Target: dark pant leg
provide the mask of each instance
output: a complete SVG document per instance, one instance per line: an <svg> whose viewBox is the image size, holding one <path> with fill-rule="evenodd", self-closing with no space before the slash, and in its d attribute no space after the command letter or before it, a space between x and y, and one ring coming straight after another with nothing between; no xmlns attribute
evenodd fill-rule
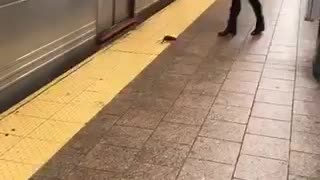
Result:
<svg viewBox="0 0 320 180"><path fill-rule="evenodd" d="M249 0L250 3L253 9L257 19L257 21L262 21L263 19L262 6L260 2L258 1L260 0Z"/></svg>
<svg viewBox="0 0 320 180"><path fill-rule="evenodd" d="M228 24L228 28L235 29L237 24L237 19L239 14L241 10L241 0L232 0L232 4L230 10L230 14Z"/></svg>

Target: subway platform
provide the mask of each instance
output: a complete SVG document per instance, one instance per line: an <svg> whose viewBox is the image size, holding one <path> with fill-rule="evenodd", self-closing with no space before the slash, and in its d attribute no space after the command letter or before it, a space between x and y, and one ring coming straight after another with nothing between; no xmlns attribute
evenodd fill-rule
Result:
<svg viewBox="0 0 320 180"><path fill-rule="evenodd" d="M230 3L226 0L177 0L142 24L65 74L0 116L0 180L7 180L156 180L320 180L320 94L319 85L312 76L312 62L315 51L318 28L317 24L304 21L306 0L263 0L267 29L261 37L251 37L250 33L255 23L254 15L247 1L243 1L243 8L239 20L239 33L233 38L219 38L216 33L224 28ZM178 36L177 41L161 43L161 38L166 35Z"/></svg>

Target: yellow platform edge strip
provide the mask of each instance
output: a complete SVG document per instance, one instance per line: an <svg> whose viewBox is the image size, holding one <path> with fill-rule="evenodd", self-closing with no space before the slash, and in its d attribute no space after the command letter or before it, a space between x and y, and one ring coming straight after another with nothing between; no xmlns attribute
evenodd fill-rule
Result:
<svg viewBox="0 0 320 180"><path fill-rule="evenodd" d="M216 0L203 0L199 1L189 0L177 0L163 10L154 15L135 30L130 32L121 38L75 67L12 108L6 112L0 115L0 179L11 180L24 180L29 178L43 165L64 145L89 121L125 87L129 83L161 53L169 45L158 43L164 35L169 34L178 36L208 8Z"/></svg>

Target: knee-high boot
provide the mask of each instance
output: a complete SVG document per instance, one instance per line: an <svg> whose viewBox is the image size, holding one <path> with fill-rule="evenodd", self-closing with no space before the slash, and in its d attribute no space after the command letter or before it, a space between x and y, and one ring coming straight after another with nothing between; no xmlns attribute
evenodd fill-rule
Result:
<svg viewBox="0 0 320 180"><path fill-rule="evenodd" d="M237 32L237 19L239 14L241 10L241 0L232 0L232 5L231 5L229 18L227 26L225 30L219 33L219 36L225 36L230 34L234 36Z"/></svg>
<svg viewBox="0 0 320 180"><path fill-rule="evenodd" d="M253 35L257 35L261 33L265 30L265 23L263 14L262 10L262 6L260 2L258 1L260 0L249 0L250 3L254 11L256 18L256 26L254 30L251 34Z"/></svg>

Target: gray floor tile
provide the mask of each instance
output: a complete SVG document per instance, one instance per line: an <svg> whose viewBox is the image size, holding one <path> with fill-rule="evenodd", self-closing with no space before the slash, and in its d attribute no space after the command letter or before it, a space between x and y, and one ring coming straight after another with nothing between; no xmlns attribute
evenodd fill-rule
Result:
<svg viewBox="0 0 320 180"><path fill-rule="evenodd" d="M201 137L197 139L191 152L190 157L206 160L214 161L217 162L231 164L235 164L240 150L240 143L228 142L221 140L205 138Z"/></svg>
<svg viewBox="0 0 320 180"><path fill-rule="evenodd" d="M285 122L267 119L259 118L253 118L255 117L251 118L249 123L248 126L247 132L254 134L268 136L277 138L290 139L291 123L289 122Z"/></svg>
<svg viewBox="0 0 320 180"><path fill-rule="evenodd" d="M164 115L164 113L153 111L144 110L140 109L131 109L116 123L119 125L131 126L136 127L151 129L153 129L157 126Z"/></svg>
<svg viewBox="0 0 320 180"><path fill-rule="evenodd" d="M184 91L184 93L189 93L205 95L212 96L216 96L220 90L221 84L218 84L212 83L209 81L201 81L191 80L187 85Z"/></svg>
<svg viewBox="0 0 320 180"><path fill-rule="evenodd" d="M296 54L292 53L276 53L272 52L268 54L268 59L277 60L281 61L282 60L290 60L295 61L296 57Z"/></svg>
<svg viewBox="0 0 320 180"><path fill-rule="evenodd" d="M250 108L240 107L231 106L221 105L214 105L210 111L208 118L210 120L222 120L231 122L235 122L245 124L248 122L250 112L251 112Z"/></svg>
<svg viewBox="0 0 320 180"><path fill-rule="evenodd" d="M198 109L193 108L183 107L174 106L170 112L165 116L164 121L179 123L194 125L201 125L204 121L208 113L208 110L202 109Z"/></svg>
<svg viewBox="0 0 320 180"><path fill-rule="evenodd" d="M299 101L294 101L294 112L295 114L309 116L318 117L320 118L319 104L313 102Z"/></svg>
<svg viewBox="0 0 320 180"><path fill-rule="evenodd" d="M132 165L127 172L123 175L121 180L175 180L178 173L178 169L176 168L167 167L163 166L148 164L142 164L137 163L137 164Z"/></svg>
<svg viewBox="0 0 320 180"><path fill-rule="evenodd" d="M139 98L134 100L132 107L134 108L150 110L154 111L163 112L168 112L173 104L174 103L174 99L169 99L161 98L154 96L147 96L145 97Z"/></svg>
<svg viewBox="0 0 320 180"><path fill-rule="evenodd" d="M266 60L266 56L264 55L260 55L248 54L244 54L246 55L242 55L239 59L240 61L255 62L260 63L264 63Z"/></svg>
<svg viewBox="0 0 320 180"><path fill-rule="evenodd" d="M310 74L309 77L299 76L297 76L296 81L296 87L304 88L317 89L319 88L319 83L313 78L312 77Z"/></svg>
<svg viewBox="0 0 320 180"><path fill-rule="evenodd" d="M299 115L293 115L293 120L292 125L293 131L295 131L307 133L316 134L320 135L320 118L307 116Z"/></svg>
<svg viewBox="0 0 320 180"><path fill-rule="evenodd" d="M320 178L312 178L300 176L294 175L289 175L289 176L288 180L316 180Z"/></svg>
<svg viewBox="0 0 320 180"><path fill-rule="evenodd" d="M141 151L139 154L138 161L144 163L152 164L170 167L181 167L191 147L191 146L187 145L183 145L169 142L159 141L150 140Z"/></svg>
<svg viewBox="0 0 320 180"><path fill-rule="evenodd" d="M252 112L252 116L257 117L269 119L272 119L286 121L291 121L291 116L292 108L288 106L278 105L262 103L255 102L253 108Z"/></svg>
<svg viewBox="0 0 320 180"><path fill-rule="evenodd" d="M291 152L290 163L290 174L307 177L311 179L312 178L319 179L320 177L320 157L319 155L315 155L297 152ZM299 180L301 179L296 179Z"/></svg>
<svg viewBox="0 0 320 180"><path fill-rule="evenodd" d="M292 81L281 80L275 79L262 78L259 87L259 89L272 90L274 90L286 92L293 92L294 86L294 82Z"/></svg>
<svg viewBox="0 0 320 180"><path fill-rule="evenodd" d="M100 142L96 147L92 149L79 165L82 167L90 168L100 170L104 170L116 172L122 172L129 168L134 161L135 158L139 151L134 149L130 149L118 147L111 146L103 142Z"/></svg>
<svg viewBox="0 0 320 180"><path fill-rule="evenodd" d="M153 131L139 128L132 127L114 126L111 130L107 132L103 138L104 142L111 145L125 147L133 148L137 148L137 149L141 148L146 141L151 135Z"/></svg>
<svg viewBox="0 0 320 180"><path fill-rule="evenodd" d="M232 71L229 73L227 78L229 79L241 81L251 82L255 82L255 83L259 82L259 81L261 74L260 72L244 71L236 70L238 71Z"/></svg>
<svg viewBox="0 0 320 180"><path fill-rule="evenodd" d="M255 101L260 102L275 104L291 106L293 103L293 93L283 92L279 91L265 90L261 89L259 90L258 90Z"/></svg>
<svg viewBox="0 0 320 180"><path fill-rule="evenodd" d="M125 101L120 99L116 97L114 100L105 107L103 109L103 113L114 115L120 115L120 116L127 112L127 111L132 105L133 104L129 101Z"/></svg>
<svg viewBox="0 0 320 180"><path fill-rule="evenodd" d="M236 169L235 176L236 178L245 179L249 179L270 180L272 179L276 180L286 180L287 178L287 164L286 162L268 159L257 157L249 156L245 155L241 155L238 163Z"/></svg>
<svg viewBox="0 0 320 180"><path fill-rule="evenodd" d="M289 158L289 147L290 145L289 140L284 140L275 138L271 138L262 136L246 134L241 152L241 153L254 156L269 158L282 160L287 161Z"/></svg>
<svg viewBox="0 0 320 180"><path fill-rule="evenodd" d="M254 95L245 94L237 93L222 91L221 91L218 96L215 102L215 104L229 106L233 106L250 108L252 105L254 97Z"/></svg>
<svg viewBox="0 0 320 180"><path fill-rule="evenodd" d="M66 153L64 152L60 152L57 154L49 160L46 164L41 167L40 171L36 172L35 176L39 177L39 179L65 179L70 172L74 169L85 156L82 154L75 153L71 152Z"/></svg>
<svg viewBox="0 0 320 180"><path fill-rule="evenodd" d="M197 135L200 128L200 126L196 126L167 122L162 122L153 134L152 139L157 140L171 142L192 145Z"/></svg>
<svg viewBox="0 0 320 180"><path fill-rule="evenodd" d="M236 92L240 93L255 94L258 84L256 83L249 82L245 82L233 80L226 80L222 87L222 90L225 91Z"/></svg>
<svg viewBox="0 0 320 180"><path fill-rule="evenodd" d="M188 159L183 167L179 177L178 176L178 180L191 180L210 179L229 180L231 179L234 167L230 165L221 164L213 162L194 159Z"/></svg>
<svg viewBox="0 0 320 180"><path fill-rule="evenodd" d="M77 167L70 173L66 179L71 180L119 180L121 179L121 175L120 173L104 171L102 170L97 170L85 168Z"/></svg>
<svg viewBox="0 0 320 180"><path fill-rule="evenodd" d="M320 156L320 136L318 135L305 133L299 132L292 132L292 136L291 147L292 150L304 152L309 153L319 154Z"/></svg>
<svg viewBox="0 0 320 180"><path fill-rule="evenodd" d="M171 65L167 71L170 73L180 74L185 75L191 75L196 72L196 71L198 67L198 65L182 64L173 64L172 67Z"/></svg>
<svg viewBox="0 0 320 180"><path fill-rule="evenodd" d="M239 70L252 71L261 72L263 68L263 63L246 62L241 61L238 61L234 63L232 67L232 70Z"/></svg>
<svg viewBox="0 0 320 180"><path fill-rule="evenodd" d="M284 64L270 63L270 62L267 64L265 64L265 68L272 69L286 70L295 71L296 69L297 68L293 65L284 65L286 64L282 65Z"/></svg>
<svg viewBox="0 0 320 180"><path fill-rule="evenodd" d="M266 78L277 79L288 80L292 80L292 82L295 78L295 71L291 70L275 69L273 69L265 68L262 74L262 77Z"/></svg>
<svg viewBox="0 0 320 180"><path fill-rule="evenodd" d="M211 106L214 100L214 97L212 96L208 96L196 94L185 93L185 94L180 95L180 96L177 101L176 100L175 106L184 107L196 108L209 109Z"/></svg>
<svg viewBox="0 0 320 180"><path fill-rule="evenodd" d="M202 71L200 70L191 77L191 84L201 84L219 84L223 83L227 76L227 72L222 70L214 70L213 72L212 68L210 71Z"/></svg>
<svg viewBox="0 0 320 180"><path fill-rule="evenodd" d="M290 53L295 54L297 50L297 47L292 47L277 45L272 45L270 48L270 52L277 53Z"/></svg>
<svg viewBox="0 0 320 180"><path fill-rule="evenodd" d="M225 140L240 142L242 142L242 141L246 126L244 125L229 122L219 121L206 121L201 130L199 135L201 136L215 138Z"/></svg>
<svg viewBox="0 0 320 180"><path fill-rule="evenodd" d="M295 94L294 99L297 100L304 101L308 101L313 102L320 103L320 96L319 98L320 91L318 90L305 88L301 88L297 87L295 90Z"/></svg>

